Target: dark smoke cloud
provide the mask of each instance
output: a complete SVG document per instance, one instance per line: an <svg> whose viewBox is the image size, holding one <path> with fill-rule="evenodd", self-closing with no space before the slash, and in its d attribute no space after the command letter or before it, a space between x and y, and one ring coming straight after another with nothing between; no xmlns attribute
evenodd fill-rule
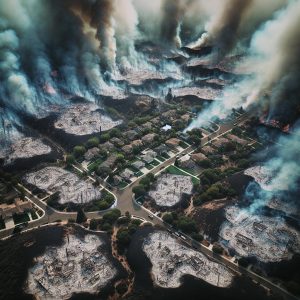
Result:
<svg viewBox="0 0 300 300"><path fill-rule="evenodd" d="M269 113L269 118L279 118L284 124L289 121L294 122L300 116L300 88L299 84L300 76L300 59L299 55L300 51L300 1L291 1L288 6L275 15L274 19L267 22L257 30L252 40L247 56L242 64L248 67L248 72L252 75L226 88L224 92L223 101L213 103L208 110L201 114L195 122L191 124L191 128L201 125L207 114L210 118L219 117L224 117L234 108L254 106L261 112L266 109Z"/></svg>
<svg viewBox="0 0 300 300"><path fill-rule="evenodd" d="M213 29L212 27L211 37L213 41L213 45L217 48L217 58L221 58L229 52L235 45L238 38L238 30L244 15L247 10L250 6L254 0L230 0L232 1L227 1L227 3L218 23Z"/></svg>
<svg viewBox="0 0 300 300"><path fill-rule="evenodd" d="M116 55L116 47L115 32L113 24L113 13L115 9L115 1L109 0L91 0L87 1L81 0L77 0L73 1L67 1L69 6L79 10L84 20L89 23L92 27L96 29L96 36L100 43L100 52L102 60L103 65L107 68L113 65L115 61Z"/></svg>
<svg viewBox="0 0 300 300"><path fill-rule="evenodd" d="M179 46L180 45L180 41L178 37L178 29L180 22L181 19L184 13L184 8L182 5L182 1L180 0L165 0L162 7L163 13L161 28L161 39L165 42L171 45L175 45Z"/></svg>

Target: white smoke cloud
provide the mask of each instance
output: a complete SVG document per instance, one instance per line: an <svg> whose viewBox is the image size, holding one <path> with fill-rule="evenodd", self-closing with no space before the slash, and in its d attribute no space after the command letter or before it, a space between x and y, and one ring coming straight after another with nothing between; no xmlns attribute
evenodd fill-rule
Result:
<svg viewBox="0 0 300 300"><path fill-rule="evenodd" d="M252 105L258 105L262 107L269 106L274 106L282 100L279 96L286 85L281 82L299 72L299 55L300 45L299 41L300 37L300 1L292 1L287 7L276 14L274 19L266 22L254 35L250 47L249 54L241 64L240 67L247 66L251 66L249 71L251 75L241 81L230 86L225 89L222 101L215 102L191 124L187 130L201 126L207 118L222 118L229 114L232 109L241 107L246 108ZM269 100L266 103L266 93Z"/></svg>

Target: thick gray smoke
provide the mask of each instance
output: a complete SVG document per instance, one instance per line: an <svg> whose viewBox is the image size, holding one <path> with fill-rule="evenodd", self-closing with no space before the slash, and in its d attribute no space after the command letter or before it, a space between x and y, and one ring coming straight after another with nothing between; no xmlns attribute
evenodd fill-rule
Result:
<svg viewBox="0 0 300 300"><path fill-rule="evenodd" d="M222 101L213 103L208 110L198 116L197 120L192 123L188 129L200 126L204 122L207 117L212 118L224 117L234 108L242 107L246 108L253 105L258 106L263 110L267 110L274 115L282 110L287 115L299 112L299 103L300 89L298 84L300 76L300 59L299 55L300 51L300 1L292 1L286 8L277 13L274 19L267 22L257 31L253 37L248 55L242 63L240 67L247 68L251 76L225 89Z"/></svg>
<svg viewBox="0 0 300 300"><path fill-rule="evenodd" d="M266 170L267 176L271 178L264 188L258 188L257 184L250 183L247 188L245 194L248 199L253 200L249 207L250 213L257 213L263 206L267 205L269 201L276 199L292 204L292 202L299 207L298 197L300 178L300 164L299 160L300 150L300 131L299 122L295 126L292 133L288 135L280 137L278 141L267 151L272 154L272 158L269 159L260 166Z"/></svg>
<svg viewBox="0 0 300 300"><path fill-rule="evenodd" d="M210 9L207 13L210 14L205 24L205 31L198 40L190 44L190 47L214 46L215 51L213 59L218 60L222 58L229 52L239 45L246 43L259 26L264 22L272 17L273 13L288 3L288 0L267 0L263 1L255 0L247 0L243 1L235 0L229 0L219 1L217 0L214 4L214 10Z"/></svg>
<svg viewBox="0 0 300 300"><path fill-rule="evenodd" d="M20 42L16 30L17 26L28 26L28 19L17 19L18 15L23 15L22 6L21 8L15 0L8 3L3 3L1 8L0 23L0 69L1 73L0 76L2 83L0 87L0 96L5 103L10 105L17 109L22 109L29 112L33 112L34 110L32 99L34 96L34 92L29 85L26 76L22 71L20 67L21 63L19 58ZM11 24L10 22L11 16L15 21L17 23Z"/></svg>
<svg viewBox="0 0 300 300"><path fill-rule="evenodd" d="M223 57L228 51L232 49L236 42L237 38L237 33L242 20L245 13L252 3L252 0L246 0L242 1L238 0L225 0L221 5L222 9L218 10L214 16L207 25L206 29L208 33L204 33L201 37L193 46L198 47L212 45L217 49L217 57Z"/></svg>
<svg viewBox="0 0 300 300"><path fill-rule="evenodd" d="M161 40L170 45L181 47L180 30L181 23L185 13L189 1L185 0L164 0L162 7L163 13L162 17L161 32Z"/></svg>

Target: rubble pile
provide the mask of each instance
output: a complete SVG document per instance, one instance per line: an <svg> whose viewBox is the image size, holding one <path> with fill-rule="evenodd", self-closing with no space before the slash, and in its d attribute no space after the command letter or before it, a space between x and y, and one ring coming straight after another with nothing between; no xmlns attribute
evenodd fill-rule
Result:
<svg viewBox="0 0 300 300"><path fill-rule="evenodd" d="M280 211L286 214L287 215L299 215L300 213L300 208L294 203L289 202L282 200L284 199L276 198L274 197L266 203L267 206L272 209Z"/></svg>
<svg viewBox="0 0 300 300"><path fill-rule="evenodd" d="M101 194L100 190L94 187L91 182L82 180L76 175L70 172L58 167L46 167L38 171L30 173L24 176L24 180L28 183L33 185L44 191L51 193L59 192L59 203L63 204L66 203L71 202L79 204L83 203L87 203L101 198Z"/></svg>
<svg viewBox="0 0 300 300"><path fill-rule="evenodd" d="M163 73L161 72L142 69L137 70L135 69L128 69L123 73L125 74L120 74L120 73L113 75L115 76L115 80L124 80L128 82L129 84L134 85L141 85L144 81L149 80L164 80L171 77L172 78L176 80L181 80L182 76L177 72L169 72Z"/></svg>
<svg viewBox="0 0 300 300"><path fill-rule="evenodd" d="M253 178L261 187L263 189L267 191L272 191L275 189L277 189L277 187L273 186L272 183L272 171L269 169L263 166L257 166L246 169L244 172L244 174Z"/></svg>
<svg viewBox="0 0 300 300"><path fill-rule="evenodd" d="M300 252L300 234L293 228L289 227L282 218L267 217L262 215L253 215L250 211L233 206L226 208L226 218L227 220L223 225L220 232L220 237L226 241L228 241L228 247L234 249L239 255L247 257L250 256L254 256L263 262L278 262L282 260L290 259L295 252Z"/></svg>
<svg viewBox="0 0 300 300"><path fill-rule="evenodd" d="M0 153L0 158L4 158L4 164L7 165L13 164L16 159L22 159L31 158L37 156L49 154L52 150L50 146L44 144L41 139L29 137L20 137L19 139L15 139L11 144L6 147L3 147Z"/></svg>
<svg viewBox="0 0 300 300"><path fill-rule="evenodd" d="M109 85L111 86L106 85L108 86L102 87L100 93L102 96L111 97L116 100L123 100L127 98L128 97L127 92L115 86Z"/></svg>
<svg viewBox="0 0 300 300"><path fill-rule="evenodd" d="M144 241L143 250L152 263L152 272L155 283L159 286L166 288L175 288L180 286L182 276L189 274L205 281L212 285L225 288L225 287L229 287L233 279L233 274L224 266L210 260L202 253L189 248L181 244L167 232L158 231L153 233Z"/></svg>
<svg viewBox="0 0 300 300"><path fill-rule="evenodd" d="M153 189L149 191L149 195L155 202L158 206L165 207L171 207L179 203L184 193L185 194L192 194L193 184L190 176L177 175L169 174L163 174L157 179L157 183Z"/></svg>
<svg viewBox="0 0 300 300"><path fill-rule="evenodd" d="M78 293L82 292L95 293L102 287L108 284L116 275L117 271L113 265L106 256L101 249L103 242L100 238L94 235L87 235L81 239L74 235L68 235L65 239L64 244L59 247L48 247L43 255L35 258L35 264L29 271L25 289L28 294L32 294L39 298L63 299L67 299L71 297L73 293Z"/></svg>
<svg viewBox="0 0 300 300"><path fill-rule="evenodd" d="M176 88L172 90L173 95L176 97L190 96L194 96L205 100L217 100L221 98L222 93L220 90L206 87L182 87L180 88Z"/></svg>
<svg viewBox="0 0 300 300"><path fill-rule="evenodd" d="M94 104L90 103L91 104L77 104L71 106L59 116L58 120L54 124L55 128L64 130L67 133L80 136L87 135L100 132L109 130L118 125L122 123L122 121L114 121L109 117L101 113L98 106Z"/></svg>

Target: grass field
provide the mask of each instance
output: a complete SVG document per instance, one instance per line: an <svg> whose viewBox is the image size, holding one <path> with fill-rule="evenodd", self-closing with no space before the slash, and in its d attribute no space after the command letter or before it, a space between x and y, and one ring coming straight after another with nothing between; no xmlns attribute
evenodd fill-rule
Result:
<svg viewBox="0 0 300 300"><path fill-rule="evenodd" d="M166 159L161 156L158 156L155 158L161 162L164 162Z"/></svg>

